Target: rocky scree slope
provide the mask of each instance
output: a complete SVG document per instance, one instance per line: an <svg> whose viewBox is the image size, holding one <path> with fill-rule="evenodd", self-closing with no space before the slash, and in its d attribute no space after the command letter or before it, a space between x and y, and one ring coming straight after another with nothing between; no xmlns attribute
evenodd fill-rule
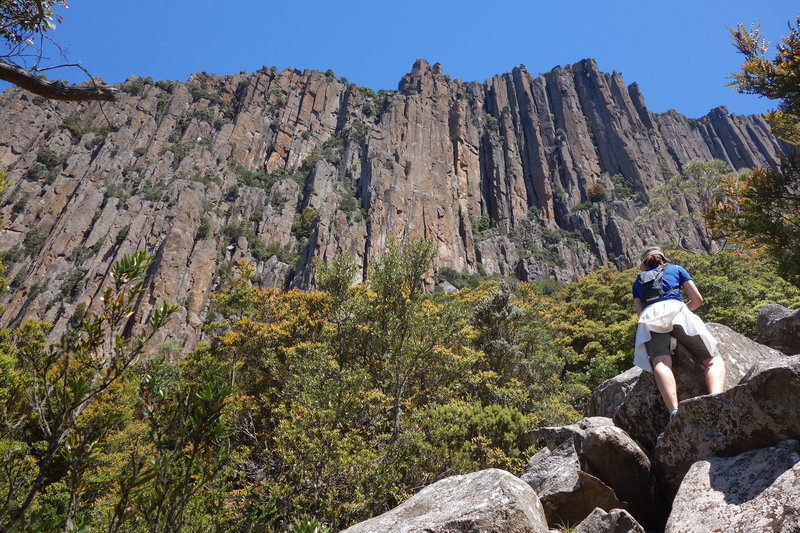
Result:
<svg viewBox="0 0 800 533"><path fill-rule="evenodd" d="M0 93L0 158L13 183L1 205L0 249L11 284L0 326L13 326L32 316L55 323L54 336L92 307L114 260L139 248L155 253L146 291L130 324L140 324L155 302L163 298L183 306L181 327L169 333L180 345L193 346L200 336L210 292L231 273L231 263L241 258L251 261L261 285L308 288L314 283L314 259L326 260L341 252L352 255L366 276L371 256L384 250L388 240L430 238L436 246L438 272L515 275L524 280L549 277L568 282L602 266L630 267L643 243L674 240L674 228L659 222L639 229L633 222L652 190L693 158L720 159L734 168L765 164L781 148L761 116L733 116L722 107L695 121L673 112L649 113L636 84L626 87L620 74L601 73L590 59L534 77L521 66L480 83L451 80L439 67L419 59L394 91L374 92L324 72L268 69L225 76L194 73L186 83L130 77L114 104L51 102L13 88ZM682 237L684 246L697 250L711 247L700 231ZM699 207L686 202L686 212Z"/></svg>

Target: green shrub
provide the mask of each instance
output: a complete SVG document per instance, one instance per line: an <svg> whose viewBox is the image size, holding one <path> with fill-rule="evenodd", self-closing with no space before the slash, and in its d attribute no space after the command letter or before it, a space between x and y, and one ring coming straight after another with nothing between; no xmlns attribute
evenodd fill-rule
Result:
<svg viewBox="0 0 800 533"><path fill-rule="evenodd" d="M36 226L29 231L23 241L23 248L26 256L35 256L40 252L50 232L45 228L41 226Z"/></svg>
<svg viewBox="0 0 800 533"><path fill-rule="evenodd" d="M302 213L295 216L295 220L291 229L292 234L299 240L310 236L311 226L318 217L319 213L317 209L308 206L303 209Z"/></svg>
<svg viewBox="0 0 800 533"><path fill-rule="evenodd" d="M85 123L81 117L77 115L70 115L63 120L60 126L61 127L71 132L72 136L72 145L77 144L84 135L88 133L94 133L97 139L100 139L94 144L98 144L104 140L109 131L109 124L104 124L101 126L94 126L88 123Z"/></svg>
<svg viewBox="0 0 800 533"><path fill-rule="evenodd" d="M499 123L497 118L487 112L485 115L487 129L494 132L499 132Z"/></svg>
<svg viewBox="0 0 800 533"><path fill-rule="evenodd" d="M43 292L46 290L46 284L44 283L41 284L35 281L30 287L26 296L28 301L32 301Z"/></svg>
<svg viewBox="0 0 800 533"><path fill-rule="evenodd" d="M241 224L226 224L221 230L222 235L226 238L229 243L235 243L244 235L245 231L245 227Z"/></svg>
<svg viewBox="0 0 800 533"><path fill-rule="evenodd" d="M143 190L142 195L143 199L152 202L159 202L163 195L163 191L161 187L152 185Z"/></svg>
<svg viewBox="0 0 800 533"><path fill-rule="evenodd" d="M135 96L140 95L143 91L145 85L145 81L141 77L137 77L134 79L126 82L122 85L121 90L126 93Z"/></svg>
<svg viewBox="0 0 800 533"><path fill-rule="evenodd" d="M374 103L370 101L368 101L363 104L361 109L363 114L368 117L371 117L376 114L376 108Z"/></svg>
<svg viewBox="0 0 800 533"><path fill-rule="evenodd" d="M115 240L116 245L120 245L125 239L129 233L130 227L129 225L125 225L118 231L116 235Z"/></svg>
<svg viewBox="0 0 800 533"><path fill-rule="evenodd" d="M249 220L256 223L260 222L263 218L264 214L264 205L258 205L253 211L250 216Z"/></svg>
<svg viewBox="0 0 800 533"><path fill-rule="evenodd" d="M209 124L213 124L214 119L215 115L214 111L210 108L205 108L197 111L195 114L195 118L201 121L205 122Z"/></svg>
<svg viewBox="0 0 800 533"><path fill-rule="evenodd" d="M61 287L60 296L68 303L74 300L74 299L84 287L84 283L83 279L85 272L80 269L74 269L66 275Z"/></svg>
<svg viewBox="0 0 800 533"><path fill-rule="evenodd" d="M26 173L25 177L33 181L44 181L47 185L52 184L63 168L70 154L59 155L52 151L46 148L37 149L37 157L36 161Z"/></svg>
<svg viewBox="0 0 800 533"><path fill-rule="evenodd" d="M124 184L112 183L106 185L106 197L112 197L117 198L121 204L125 202L130 198L131 194L125 187Z"/></svg>
<svg viewBox="0 0 800 533"><path fill-rule="evenodd" d="M157 99L156 116L155 115L156 120L160 119L170 99L170 94L167 92L163 92L158 95Z"/></svg>
<svg viewBox="0 0 800 533"><path fill-rule="evenodd" d="M87 306L85 302L79 302L75 307L75 309L68 321L68 326L74 328L78 327L82 322L85 316L86 312Z"/></svg>
<svg viewBox="0 0 800 533"><path fill-rule="evenodd" d="M21 213L26 209L27 205L28 197L27 192L19 198L14 201L12 208L12 213ZM8 199L13 200L13 197Z"/></svg>
<svg viewBox="0 0 800 533"><path fill-rule="evenodd" d="M199 224L196 236L196 240L201 240L207 238L210 232L210 221L208 217L202 216L200 219L200 224Z"/></svg>
<svg viewBox="0 0 800 533"><path fill-rule="evenodd" d="M616 198L620 199L629 197L633 195L633 185L629 178L619 174L614 174L611 178L614 185L614 194Z"/></svg>

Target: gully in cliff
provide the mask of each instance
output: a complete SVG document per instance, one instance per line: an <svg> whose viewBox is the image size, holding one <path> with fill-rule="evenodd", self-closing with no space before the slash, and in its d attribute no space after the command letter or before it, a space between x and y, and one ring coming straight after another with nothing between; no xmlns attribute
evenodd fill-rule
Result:
<svg viewBox="0 0 800 533"><path fill-rule="evenodd" d="M700 318L692 312L703 304L703 298L689 274L683 267L669 263L660 247L647 247L642 254L640 268L641 272L633 283L632 290L634 302L639 318L635 346L634 364L654 374L657 385L670 413L670 421L678 411L677 387L672 368L672 351L676 340L686 347L705 368L705 378L710 394L723 392L725 377L725 364L722 358L715 354L717 342ZM690 301L685 304L680 294L681 287L686 293Z"/></svg>

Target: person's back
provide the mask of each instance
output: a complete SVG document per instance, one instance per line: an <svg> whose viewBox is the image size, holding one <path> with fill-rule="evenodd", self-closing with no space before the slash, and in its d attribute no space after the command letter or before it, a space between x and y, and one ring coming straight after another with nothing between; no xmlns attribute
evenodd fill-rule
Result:
<svg viewBox="0 0 800 533"><path fill-rule="evenodd" d="M680 287L687 281L691 280L689 273L681 266L668 263L664 263L639 273L632 286L633 297L641 299L645 307L657 301L672 299L683 302L680 292Z"/></svg>

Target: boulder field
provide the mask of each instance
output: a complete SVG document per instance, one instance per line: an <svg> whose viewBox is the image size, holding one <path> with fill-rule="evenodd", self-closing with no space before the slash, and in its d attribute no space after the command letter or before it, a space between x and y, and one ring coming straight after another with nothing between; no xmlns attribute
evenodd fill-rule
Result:
<svg viewBox="0 0 800 533"><path fill-rule="evenodd" d="M800 354L793 356L750 340L720 324L708 324L719 341L718 352L727 362L726 391L715 395L705 395L704 374L680 344L673 360L681 403L678 414L670 423L652 375L635 367L601 384L587 403L585 418L572 425L534 429L524 436L525 444L540 447L518 477L496 468L448 478L427 487L395 509L347 529L347 533L377 532L430 533L486 532L547 532L568 530L585 533L660 532L800 532ZM776 346L783 349L797 341L798 333L785 325L798 314L775 309L764 311L759 338L773 339Z"/></svg>

